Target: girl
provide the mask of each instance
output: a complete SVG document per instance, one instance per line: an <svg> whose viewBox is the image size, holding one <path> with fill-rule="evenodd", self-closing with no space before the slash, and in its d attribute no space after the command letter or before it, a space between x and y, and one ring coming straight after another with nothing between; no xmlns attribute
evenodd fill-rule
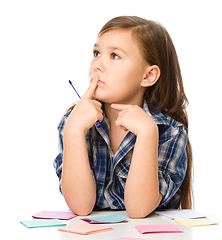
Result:
<svg viewBox="0 0 222 240"><path fill-rule="evenodd" d="M141 218L145 217L157 208L192 208L191 187L191 171L192 155L191 148L188 138L188 121L185 108L188 101L184 92L181 73L176 52L172 41L168 33L163 26L155 22L132 16L121 16L113 19L106 23L99 33L97 41L94 46L93 51L94 56L89 69L90 86L80 101L69 109L58 126L60 141L60 152L54 162L55 169L60 181L60 189L68 205L73 212L79 215L87 215L94 209L125 209L131 218ZM101 121L101 128L94 123Z"/></svg>

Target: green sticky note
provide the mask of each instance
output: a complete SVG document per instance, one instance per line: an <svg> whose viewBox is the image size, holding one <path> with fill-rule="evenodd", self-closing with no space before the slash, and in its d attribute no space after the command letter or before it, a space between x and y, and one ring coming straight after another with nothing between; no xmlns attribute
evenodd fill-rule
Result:
<svg viewBox="0 0 222 240"><path fill-rule="evenodd" d="M82 220L89 223L114 223L127 222L126 220L127 218L117 214L112 214L114 215L109 215L100 217L88 218L84 218L80 220Z"/></svg>
<svg viewBox="0 0 222 240"><path fill-rule="evenodd" d="M46 220L38 219L36 220L24 220L19 222L21 223L27 227L28 228L33 228L48 227L65 226L67 225L60 220L56 219L48 219Z"/></svg>

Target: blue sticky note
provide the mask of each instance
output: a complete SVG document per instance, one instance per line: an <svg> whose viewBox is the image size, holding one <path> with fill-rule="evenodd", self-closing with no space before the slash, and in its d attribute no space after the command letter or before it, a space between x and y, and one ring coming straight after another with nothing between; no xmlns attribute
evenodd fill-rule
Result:
<svg viewBox="0 0 222 240"><path fill-rule="evenodd" d="M27 227L28 228L32 228L47 227L64 226L66 226L66 224L64 224L61 220L55 219L48 219L46 220L39 219L35 220L24 220L19 222L21 223Z"/></svg>
<svg viewBox="0 0 222 240"><path fill-rule="evenodd" d="M117 214L112 214L114 215L109 215L100 217L90 218L84 218L80 220L82 220L89 223L114 223L127 222L126 220L127 218Z"/></svg>

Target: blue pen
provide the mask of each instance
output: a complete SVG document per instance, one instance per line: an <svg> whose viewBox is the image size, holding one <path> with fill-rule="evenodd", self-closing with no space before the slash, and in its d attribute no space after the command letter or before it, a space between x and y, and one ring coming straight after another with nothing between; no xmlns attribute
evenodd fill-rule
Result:
<svg viewBox="0 0 222 240"><path fill-rule="evenodd" d="M69 83L72 87L76 93L79 98L80 100L81 98L74 86L71 81L70 79L69 82Z"/></svg>
<svg viewBox="0 0 222 240"><path fill-rule="evenodd" d="M70 79L69 82L69 83L72 87L76 93L79 98L80 100L81 98L74 86L71 81ZM98 120L96 123L97 128L100 128L101 126L100 122Z"/></svg>

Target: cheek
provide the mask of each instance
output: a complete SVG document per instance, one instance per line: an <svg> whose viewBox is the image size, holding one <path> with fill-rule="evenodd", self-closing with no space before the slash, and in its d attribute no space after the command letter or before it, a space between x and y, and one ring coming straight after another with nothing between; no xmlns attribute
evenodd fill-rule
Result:
<svg viewBox="0 0 222 240"><path fill-rule="evenodd" d="M123 68L124 70L123 72L129 77L133 76L134 78L140 76L141 74L141 65L139 60L137 63L136 59L131 59L125 63Z"/></svg>
<svg viewBox="0 0 222 240"><path fill-rule="evenodd" d="M89 78L93 73L93 63L91 62L89 69Z"/></svg>
<svg viewBox="0 0 222 240"><path fill-rule="evenodd" d="M124 84L135 84L138 80L139 82L141 78L141 74L139 70L134 67L133 66L131 67L126 68L123 70L119 71L118 75L117 75L120 79L121 77L121 82Z"/></svg>
<svg viewBox="0 0 222 240"><path fill-rule="evenodd" d="M130 66L127 64L120 64L116 66L115 65L112 69L111 67L109 72L111 76L112 74L112 76L116 81L116 77L118 79L121 79L121 81L124 81L129 78L131 74L130 75L131 70Z"/></svg>

